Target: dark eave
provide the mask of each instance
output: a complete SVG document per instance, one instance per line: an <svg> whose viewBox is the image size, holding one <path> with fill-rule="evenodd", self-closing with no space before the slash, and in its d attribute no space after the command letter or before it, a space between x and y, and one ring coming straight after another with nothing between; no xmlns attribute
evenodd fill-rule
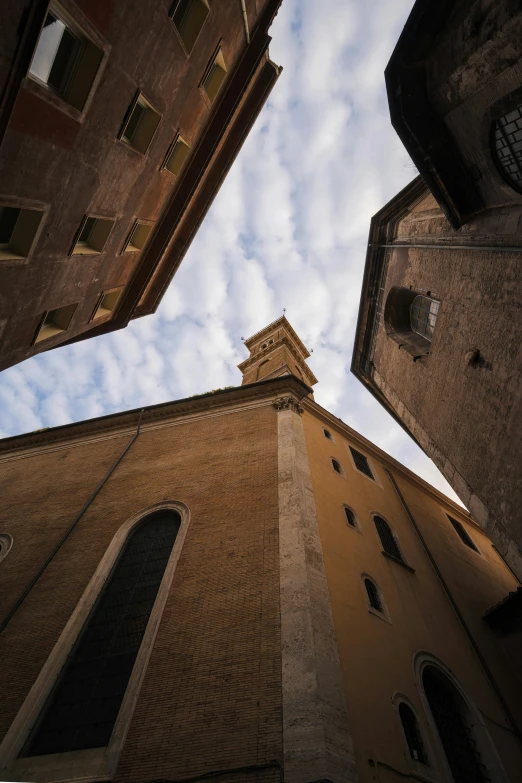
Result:
<svg viewBox="0 0 522 783"><path fill-rule="evenodd" d="M410 207L429 191L420 175L410 183L382 208L371 220L366 258L352 358L351 371L364 385L367 389L383 406L394 419L409 435L413 437L379 389L374 385L372 377L374 345L379 322L379 314L386 270L388 249L384 246L392 239L395 225L407 212Z"/></svg>
<svg viewBox="0 0 522 783"><path fill-rule="evenodd" d="M516 591L510 592L506 598L486 612L483 618L490 628L501 635L518 632L522 632L522 587L518 587Z"/></svg>
<svg viewBox="0 0 522 783"><path fill-rule="evenodd" d="M393 126L414 162L418 170L454 229L460 228L471 216L484 208L483 200L442 117L437 115L431 105L428 97L425 63L438 36L456 7L455 0L417 0L412 10L386 69L385 76L391 121Z"/></svg>

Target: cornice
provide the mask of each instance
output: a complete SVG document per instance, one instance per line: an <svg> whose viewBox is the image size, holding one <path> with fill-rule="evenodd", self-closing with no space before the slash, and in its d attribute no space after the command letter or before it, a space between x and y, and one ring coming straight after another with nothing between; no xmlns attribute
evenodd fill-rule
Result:
<svg viewBox="0 0 522 783"><path fill-rule="evenodd" d="M0 440L0 462L30 453L40 453L56 446L64 445L69 446L126 436L134 434L141 417L141 432L155 428L168 421L193 421L199 418L245 410L265 404L270 405L276 398L286 395L294 396L298 401L311 392L311 388L294 376L289 375L276 378L183 399L109 415L75 423L33 432Z"/></svg>
<svg viewBox="0 0 522 783"><path fill-rule="evenodd" d="M286 335L284 335L265 349L249 357L238 365L238 369L243 373L248 369L258 363L268 355L273 352L279 347L285 345L288 349L300 367L302 367L306 375L306 379L313 385L317 383L317 379L304 360L302 355L298 352L292 340Z"/></svg>
<svg viewBox="0 0 522 783"><path fill-rule="evenodd" d="M356 444L360 444L364 451L373 456L388 467L437 501L442 504L458 517L459 516L472 525L479 531L484 534L483 528L478 525L467 510L457 504L430 484L414 473L341 420L322 407L312 397L308 396L300 400L301 407L306 411L321 419L330 428L347 437Z"/></svg>
<svg viewBox="0 0 522 783"><path fill-rule="evenodd" d="M290 334L299 350L301 351L305 359L310 357L310 353L293 328L286 317L284 315L267 326L247 339L244 344L248 348L258 341L263 339L264 336L268 336L274 329L281 325Z"/></svg>

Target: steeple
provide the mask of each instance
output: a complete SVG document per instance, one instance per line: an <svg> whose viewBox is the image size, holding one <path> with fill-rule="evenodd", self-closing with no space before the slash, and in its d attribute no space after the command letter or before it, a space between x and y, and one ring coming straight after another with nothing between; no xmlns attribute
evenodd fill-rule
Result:
<svg viewBox="0 0 522 783"><path fill-rule="evenodd" d="M285 375L292 374L304 381L307 385L312 386L318 381L306 363L310 353L300 339L284 315L246 340L244 345L250 350L250 356L237 366L243 374L242 385L249 384L261 380Z"/></svg>

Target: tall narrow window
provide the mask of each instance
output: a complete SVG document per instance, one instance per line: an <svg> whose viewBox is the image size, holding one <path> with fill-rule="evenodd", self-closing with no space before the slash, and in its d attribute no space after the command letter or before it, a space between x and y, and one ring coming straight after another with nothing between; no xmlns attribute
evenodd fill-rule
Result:
<svg viewBox="0 0 522 783"><path fill-rule="evenodd" d="M425 669L422 679L424 689L443 748L455 783L491 783L490 778L482 761L479 750L473 735L473 721L468 707L461 695L445 675L433 666L429 666Z"/></svg>
<svg viewBox="0 0 522 783"><path fill-rule="evenodd" d="M148 518L130 535L97 603L64 668L40 720L36 725L21 755L26 757L105 747L109 742L148 622L181 522L179 514L173 511L160 511Z"/></svg>
<svg viewBox="0 0 522 783"><path fill-rule="evenodd" d="M207 0L177 0L174 5L174 10L172 16L173 21L185 48L188 54L190 54L195 44L200 32L209 13L209 6Z"/></svg>
<svg viewBox="0 0 522 783"><path fill-rule="evenodd" d="M388 523L381 516L375 516L374 521L381 543L384 552L394 558L404 563L404 559L398 545L393 533Z"/></svg>
<svg viewBox="0 0 522 783"><path fill-rule="evenodd" d="M478 552L479 551L477 547L461 523L448 515L449 520L462 542L468 547Z"/></svg>
<svg viewBox="0 0 522 783"><path fill-rule="evenodd" d="M202 86L210 102L213 103L226 76L227 71L225 62L222 51L220 48L203 79Z"/></svg>
<svg viewBox="0 0 522 783"><path fill-rule="evenodd" d="M344 510L347 524L352 527L356 529L356 519L355 514L352 509L346 506L345 505Z"/></svg>
<svg viewBox="0 0 522 783"><path fill-rule="evenodd" d="M522 194L522 105L518 105L493 123L491 134L491 138L494 160L500 172L506 181L518 192Z"/></svg>
<svg viewBox="0 0 522 783"><path fill-rule="evenodd" d="M78 29L63 20L61 9L52 3L45 20L29 71L30 75L40 81L74 107L81 111L90 91L104 53L97 47Z"/></svg>
<svg viewBox="0 0 522 783"><path fill-rule="evenodd" d="M410 315L411 327L413 331L430 341L432 340L439 310L440 302L429 297L421 295L417 295L411 304L410 309Z"/></svg>
<svg viewBox="0 0 522 783"><path fill-rule="evenodd" d="M350 451L352 455L356 468L361 472L370 478L374 480L374 476L370 467L367 457L363 454L350 446Z"/></svg>
<svg viewBox="0 0 522 783"><path fill-rule="evenodd" d="M364 584L367 595L368 601L369 606L373 609L379 612L383 613L383 605L380 597L378 588L373 581L368 578L364 578Z"/></svg>
<svg viewBox="0 0 522 783"><path fill-rule="evenodd" d="M190 151L190 146L184 141L182 137L178 134L167 154L164 164L164 168L174 175L177 176L180 172L187 157Z"/></svg>
<svg viewBox="0 0 522 783"><path fill-rule="evenodd" d="M412 709L406 703L401 702L399 706L399 713L410 757L417 762L429 766L428 757L422 739L417 719Z"/></svg>
<svg viewBox="0 0 522 783"><path fill-rule="evenodd" d="M323 428L323 433L324 437L325 437L331 441L333 441L333 438L331 433L325 428Z"/></svg>

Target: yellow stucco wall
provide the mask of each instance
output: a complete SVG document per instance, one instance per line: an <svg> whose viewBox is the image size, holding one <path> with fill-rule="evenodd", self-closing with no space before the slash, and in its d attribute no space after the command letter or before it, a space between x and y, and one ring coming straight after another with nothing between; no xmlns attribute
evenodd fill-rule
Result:
<svg viewBox="0 0 522 783"><path fill-rule="evenodd" d="M350 431L306 410L303 417L323 553L360 781L398 781L401 776L412 771L399 719L393 704L394 694L403 694L415 708L432 766L425 770L433 780L446 781L438 742L429 723L414 676L414 658L419 651L429 652L447 666L482 713L510 781L519 781L522 768L522 748L510 729L502 707L490 685L384 467L389 467L490 669L520 726L522 701L521 685L494 635L482 620L483 613L517 587L517 582L494 549L489 539L470 521L468 515L438 493L427 491L381 453L346 433ZM383 515L395 532L406 561L414 572L383 555L371 513ZM391 621L369 612L361 574L369 575L380 588ZM368 457L376 482L356 470L347 446L352 445ZM445 510L464 525L481 553L477 553L462 543L447 518ZM358 531L347 525L343 505L349 505L357 515ZM332 456L340 462L344 475L337 474L330 465ZM332 433L335 443L324 437L323 426Z"/></svg>

